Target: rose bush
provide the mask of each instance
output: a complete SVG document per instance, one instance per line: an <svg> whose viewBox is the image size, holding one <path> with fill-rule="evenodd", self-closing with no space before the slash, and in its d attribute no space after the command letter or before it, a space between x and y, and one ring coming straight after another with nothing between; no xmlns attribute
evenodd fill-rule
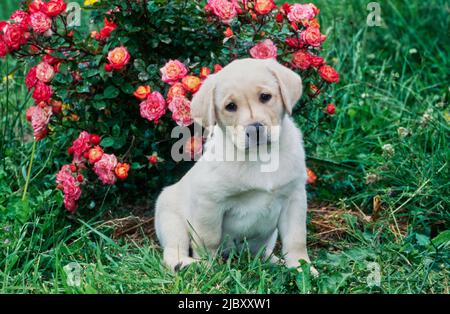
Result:
<svg viewBox="0 0 450 314"><path fill-rule="evenodd" d="M309 87L309 98L303 97L299 110L304 113L319 109L325 114L331 111L315 100L329 84L339 82L339 73L320 55L326 36L321 32L318 17L320 10L313 4L287 4L277 7L273 0L220 0L198 1L141 0L129 1L116 0L86 1L85 14L90 14L91 28L71 26L64 0L28 1L6 21L0 23L0 58L9 55L30 66L25 82L35 103L27 110L26 116L32 127L35 140L53 142L68 154L54 161L59 167L56 176L56 186L63 192L65 208L72 213L79 209L93 208L96 201L102 198L101 189L111 192L128 191L119 195L132 198L136 195L158 193L161 187L174 181L190 167L190 163L175 163L170 158L171 145L175 140L170 137L171 129L176 125L191 127L190 100L199 89L204 79L235 59L247 57L260 58L273 58L301 74L305 85ZM203 138L193 137L186 146L191 156L201 154Z"/></svg>

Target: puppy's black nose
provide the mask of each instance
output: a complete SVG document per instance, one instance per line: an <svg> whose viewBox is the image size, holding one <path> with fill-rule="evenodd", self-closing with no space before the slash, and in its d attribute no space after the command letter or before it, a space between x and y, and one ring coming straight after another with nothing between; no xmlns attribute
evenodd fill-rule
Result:
<svg viewBox="0 0 450 314"><path fill-rule="evenodd" d="M265 129L264 125L258 122L250 125L246 128L246 137L254 141L258 146L265 138Z"/></svg>

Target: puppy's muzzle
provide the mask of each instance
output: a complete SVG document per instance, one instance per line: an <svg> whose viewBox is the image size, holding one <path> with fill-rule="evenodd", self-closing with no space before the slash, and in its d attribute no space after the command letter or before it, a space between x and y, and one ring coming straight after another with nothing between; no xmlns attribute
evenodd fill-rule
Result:
<svg viewBox="0 0 450 314"><path fill-rule="evenodd" d="M245 131L246 139L246 148L269 144L270 142L270 137L268 133L268 128L264 125L261 123L257 122L246 127Z"/></svg>

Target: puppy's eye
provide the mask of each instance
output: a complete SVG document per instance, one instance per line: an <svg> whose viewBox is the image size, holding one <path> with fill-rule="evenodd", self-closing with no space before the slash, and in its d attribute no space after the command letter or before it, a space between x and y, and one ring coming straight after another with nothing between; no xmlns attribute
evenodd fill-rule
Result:
<svg viewBox="0 0 450 314"><path fill-rule="evenodd" d="M229 104L225 106L225 109L230 112L236 112L237 110L237 105L234 103L233 102L229 103Z"/></svg>
<svg viewBox="0 0 450 314"><path fill-rule="evenodd" d="M266 93L262 93L260 96L260 101L263 103L265 103L271 100L272 96L272 95Z"/></svg>

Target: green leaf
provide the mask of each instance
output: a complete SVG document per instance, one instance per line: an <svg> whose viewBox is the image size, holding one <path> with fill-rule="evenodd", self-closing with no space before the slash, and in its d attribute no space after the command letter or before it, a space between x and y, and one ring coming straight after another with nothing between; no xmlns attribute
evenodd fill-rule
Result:
<svg viewBox="0 0 450 314"><path fill-rule="evenodd" d="M114 139L111 137L108 137L104 138L101 142L101 146L106 147L104 148L111 147L114 145Z"/></svg>
<svg viewBox="0 0 450 314"><path fill-rule="evenodd" d="M432 243L436 246L441 246L441 245L445 246L445 247L450 245L450 230L446 230L442 232L434 238L432 239Z"/></svg>
<svg viewBox="0 0 450 314"><path fill-rule="evenodd" d="M104 90L103 97L106 99L111 99L115 98L119 95L120 91L115 87L111 85Z"/></svg>

